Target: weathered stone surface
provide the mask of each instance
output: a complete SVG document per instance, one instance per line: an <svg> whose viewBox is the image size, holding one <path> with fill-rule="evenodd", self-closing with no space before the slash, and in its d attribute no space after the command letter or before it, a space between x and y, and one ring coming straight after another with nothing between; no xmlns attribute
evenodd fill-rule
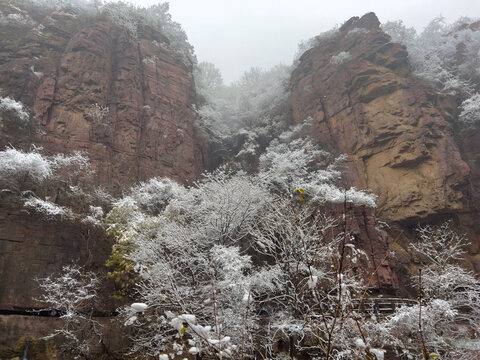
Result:
<svg viewBox="0 0 480 360"><path fill-rule="evenodd" d="M52 329L57 329L62 327L62 322L59 318L41 317L22 315L0 315L0 334L2 334L2 338L0 342L0 359L5 360L23 359L38 360L50 360L54 359L63 360L69 360L73 358L67 351L64 352L60 350L61 343L60 338L56 338L46 341L41 338L52 333ZM118 328L109 318L97 318L93 319L99 323L98 329L102 334L102 339L100 343L95 343L95 347L92 352L94 358L103 359L126 359L122 355L122 351L126 353L128 341L120 332ZM116 352L107 352L108 349L116 349Z"/></svg>
<svg viewBox="0 0 480 360"><path fill-rule="evenodd" d="M393 293L397 290L399 285L397 276L393 270L397 265L390 253L390 245L387 232L377 227L376 219L371 208L363 206L355 206L352 204L346 204L346 208L342 205L336 205L324 206L321 211L335 216L340 219L343 218L343 214L346 213L345 219L346 223L340 226L339 230L343 231L343 225L353 238L353 243L358 249L362 249L365 253L367 257L359 256L357 262L352 263L349 254L345 260L351 262L351 267L355 270L358 275L362 275L366 283L370 282L368 286L370 290L374 290L381 291L385 293Z"/></svg>
<svg viewBox="0 0 480 360"><path fill-rule="evenodd" d="M292 101L295 121L299 123L311 117L312 136L331 151L348 154L350 169L348 181L359 188L368 188L378 195L378 206L377 215L387 220L413 222L438 214L461 211L467 202L464 190L468 182L470 167L462 158L453 136L451 116L436 104L437 98L434 92L423 87L411 75L405 47L390 42L390 37L381 31L374 14L368 14L363 17L351 19L334 35L303 55L291 79ZM332 63L332 56L349 51L350 59L341 64Z"/></svg>
<svg viewBox="0 0 480 360"><path fill-rule="evenodd" d="M43 146L45 151L67 153L79 150L86 152L98 174L97 183L115 189L155 176L168 176L182 181L194 179L203 169L200 147L201 140L197 141L194 134L195 114L193 110L194 92L190 66L186 65L159 45L165 40L161 34L146 26L139 30L138 38L134 38L124 29L101 17L85 21L60 11L44 15L36 22L11 27L0 25L1 31L6 33L0 40L0 69L1 96L9 96L21 101L29 107L33 116L30 136L19 137L14 134L4 134L0 136L0 145L13 144L26 147L33 143ZM5 14L19 11L4 3L0 9ZM108 113L99 111L95 105L108 107ZM45 27L41 30L37 30L40 23Z"/></svg>
<svg viewBox="0 0 480 360"><path fill-rule="evenodd" d="M104 236L103 231L85 225L62 221L58 218L49 221L34 214L29 214L18 204L11 203L11 197L1 197L0 205L0 310L19 311L42 307L41 303L36 300L40 295L40 290L35 280L59 272L63 266L74 262L97 271L102 268L104 262L110 251L111 244ZM104 305L108 305L108 294L105 294Z"/></svg>

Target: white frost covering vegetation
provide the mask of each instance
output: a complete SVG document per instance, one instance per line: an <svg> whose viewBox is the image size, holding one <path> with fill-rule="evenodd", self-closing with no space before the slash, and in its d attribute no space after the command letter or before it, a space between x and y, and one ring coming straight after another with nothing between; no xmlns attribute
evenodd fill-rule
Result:
<svg viewBox="0 0 480 360"><path fill-rule="evenodd" d="M407 47L409 60L415 73L432 84L439 92L458 96L462 102L459 108L459 123L467 127L479 125L480 94L475 86L480 80L480 31L472 25L479 19L463 18L452 24L446 24L444 18L440 17L431 21L429 25L419 34L412 28L408 28L400 21L386 23L382 25L383 30L391 36L393 41L403 44Z"/></svg>
<svg viewBox="0 0 480 360"><path fill-rule="evenodd" d="M422 308L422 334L426 349L430 352L437 354L439 358L468 360L477 357L480 342L477 337L480 332L480 281L470 272L461 267L458 263L465 253L468 242L464 235L457 234L451 222L446 222L438 226L422 226L417 229L418 236L416 241L411 246L416 253L427 260L423 267L421 281L420 276L416 276L412 279L418 289L421 285L423 295ZM387 319L386 327L392 335L391 345L396 349L397 353L407 358L415 359L419 351L419 344L413 340L419 334L419 305L411 306L403 306Z"/></svg>
<svg viewBox="0 0 480 360"><path fill-rule="evenodd" d="M0 24L7 25L13 25L32 26L36 24L28 14L25 14L21 12L15 13L11 13L7 15L4 15L0 10ZM16 10L21 11L21 10L12 6L12 8Z"/></svg>
<svg viewBox="0 0 480 360"><path fill-rule="evenodd" d="M72 211L69 209L46 200L44 200L33 197L25 201L24 205L27 209L31 209L39 214L43 215L48 218L53 218L59 216L63 218L73 218L75 217Z"/></svg>
<svg viewBox="0 0 480 360"><path fill-rule="evenodd" d="M8 146L5 150L0 152L0 161L3 165L0 169L0 184L5 188L20 190L30 190L23 187L35 187L47 181L52 181L62 179L71 184L72 179L81 176L87 176L90 170L90 166L89 159L81 153L75 153L71 155L58 154L51 156L41 155L41 148L32 147L31 152L25 152Z"/></svg>
<svg viewBox="0 0 480 360"><path fill-rule="evenodd" d="M39 153L38 149L34 148L31 152L25 152L12 148L8 148L5 150L0 152L0 162L2 166L0 169L0 176L2 180L12 177L27 177L31 178L35 181L41 182L53 176L52 162L49 158L45 157Z"/></svg>
<svg viewBox="0 0 480 360"><path fill-rule="evenodd" d="M297 52L295 57L296 61L306 52L311 49L327 42L333 40L339 36L340 34L338 27L332 29L322 33L314 37L307 40L301 42L298 46Z"/></svg>
<svg viewBox="0 0 480 360"><path fill-rule="evenodd" d="M197 110L199 117L199 127L212 136L221 139L233 136L242 128L257 127L268 123L275 109L283 104L288 98L287 84L291 68L280 64L269 70L263 70L259 68L253 68L243 74L240 80L228 86L224 85L219 70L211 63L203 62L198 64L194 72L197 91L204 101Z"/></svg>
<svg viewBox="0 0 480 360"><path fill-rule="evenodd" d="M330 62L335 65L341 65L351 60L352 56L348 51L343 51L339 53L338 54L331 57Z"/></svg>
<svg viewBox="0 0 480 360"><path fill-rule="evenodd" d="M63 266L59 274L53 274L44 278L37 279L39 287L42 291L42 295L37 300L41 302L47 307L43 310L56 311L63 324L62 328L57 329L43 339L49 339L58 336L62 338L61 345L61 350L77 359L84 359L89 357L92 348L100 342L102 338L99 329L102 326L92 317L98 289L100 283L99 279L95 273L84 269L76 265Z"/></svg>
<svg viewBox="0 0 480 360"><path fill-rule="evenodd" d="M462 121L467 124L471 124L478 123L480 119L480 93L476 93L464 101L462 103L460 107L461 111L459 118Z"/></svg>
<svg viewBox="0 0 480 360"><path fill-rule="evenodd" d="M186 64L190 65L196 61L192 46L188 42L187 36L179 23L173 21L169 9L169 3L165 2L145 7L119 1L115 2L110 2L83 0L13 0L11 7L17 11L6 16L0 12L0 23L5 25L18 24L34 27L36 24L26 13L26 12L12 5L16 3L20 7L25 8L34 7L39 8L43 11L55 12L60 12L73 18L80 16L91 16L93 17L101 15L108 16L113 22L122 27L133 37L138 38L142 36L140 30L146 25L153 27L161 32L161 43L156 43L161 47L177 57ZM49 21L54 21L50 16Z"/></svg>
<svg viewBox="0 0 480 360"><path fill-rule="evenodd" d="M260 157L260 178L271 188L292 193L297 189L302 189L303 198L308 196L312 201L321 202L341 203L345 201L360 205L366 205L370 207L376 207L376 195L353 188L348 189L341 189L335 184L341 177L341 165L347 158L343 155L335 158L330 154L322 150L309 139L301 139L291 140L287 137L285 142L274 140Z"/></svg>
<svg viewBox="0 0 480 360"><path fill-rule="evenodd" d="M14 100L9 97L0 97L0 110L7 111L14 111L17 116L23 123L27 123L29 119L29 116L27 112L26 112L23 104Z"/></svg>
<svg viewBox="0 0 480 360"><path fill-rule="evenodd" d="M69 155L60 154L52 156L45 156L39 152L43 149L34 147L30 152L26 152L10 147L5 150L0 152L0 160L3 166L0 170L0 179L7 179L8 177L17 178L29 178L34 181L41 182L52 177L56 176L58 172L68 169L69 175L84 175L90 166L88 158L81 153L76 153Z"/></svg>
<svg viewBox="0 0 480 360"><path fill-rule="evenodd" d="M332 303L340 300L345 308L361 287L358 278L339 274L332 270L331 261L340 262L338 248L341 241L346 241L344 254L356 258L359 253L348 234L341 235L339 220L325 217L318 213L319 193L305 191L305 201L299 201L293 196L294 190L303 185L308 189L319 188L320 184L330 183L332 188L323 192L332 192L334 182L340 177L339 161L317 148L309 140L297 139L290 148L285 144L278 144L284 153L267 152L268 163L258 175L248 175L242 172L233 173L222 169L206 175L193 186L184 187L161 178L137 186L126 196L115 203L107 218L111 231L128 252L123 254L124 260L137 276L133 297L148 307L141 317L130 306L119 309L123 325L135 328L132 353L158 357L172 346L180 347L184 336L188 335L187 353L220 354L225 358L237 359L254 353L255 349L252 345L258 336L268 345L264 350L270 355L272 341L297 334L301 337L317 334L308 324L313 321L328 333L328 328L334 332L344 330L336 327L333 315L321 324L311 311L296 313L290 301L294 298L303 299L296 306L302 309L310 309L319 305L308 293L314 293ZM346 343L351 355L358 352L352 340ZM327 287L341 289L341 298L328 291ZM309 166L318 166L314 172L317 179L310 178ZM261 256L272 260L259 264L253 261ZM270 174L275 181L268 181L267 168L280 174ZM346 192L349 201L350 192L344 191L337 201L344 202ZM280 317L276 309L286 309ZM323 195L321 203L330 201ZM279 161L278 157L286 156L287 160ZM158 193L159 199L148 194ZM372 329L372 340L377 330ZM347 325L348 331L355 331ZM265 320L269 326L262 325Z"/></svg>
<svg viewBox="0 0 480 360"><path fill-rule="evenodd" d="M129 251L122 255L137 276L133 297L147 308L141 316L129 306L119 310L123 325L133 327L134 339L131 353L157 357L174 348L176 355L197 354L221 354L222 358L241 359L261 351L263 358L274 358L275 341L295 339L292 346L323 359L328 352L331 359L339 360L375 356L378 360L385 356L387 347L407 358L415 359L419 352L419 305L398 307L393 316L377 317L357 310L358 300L368 286L363 279L371 274L359 276L359 263L370 262L370 255L355 246L355 237L342 231L345 217L330 218L319 211L318 194L307 189L331 185L325 192L332 193L341 171L335 158L315 147L309 140L298 139L290 142L291 148L279 142L266 152L265 165L257 176L220 171L208 174L192 187L167 187L162 197L168 200L153 212L145 204L141 206L129 195L116 203L108 218L119 243L129 245ZM476 348L473 342L480 329L480 293L478 279L455 263L465 251L466 239L450 229L451 223L436 227L423 227L418 230L419 240L411 247L425 260L422 284L424 298L422 305L423 338L428 351L449 359L471 359ZM322 182L315 183L306 170L311 163L323 165L315 170ZM299 168L276 159L278 155L290 152ZM265 172L274 168L281 174L268 183ZM338 195L338 201L345 201L345 196L360 197L355 190ZM300 202L297 184L306 185ZM343 259L349 259L340 269ZM461 322L460 331L454 326Z"/></svg>
<svg viewBox="0 0 480 360"><path fill-rule="evenodd" d="M22 202L27 209L32 210L48 219L53 219L57 217L71 220L75 219L87 224L97 226L103 226L104 209L110 209L113 198L102 189L93 187L89 181L89 177L93 174L88 157L78 151L70 155L61 154L51 155L45 155L41 153L42 149L32 146L31 151L27 152L10 147L0 152L0 190L5 193L16 194L18 200Z"/></svg>
<svg viewBox="0 0 480 360"><path fill-rule="evenodd" d="M382 25L383 30L391 36L393 41L406 45L409 55L409 59L415 73L428 81L440 92L459 96L463 102L460 108L461 112L459 118L460 122L466 125L474 125L478 123L479 98L479 94L475 92L475 85L480 79L480 32L470 25L479 19L461 18L453 24L446 24L444 18L440 17L431 21L429 25L419 34L412 28L408 28L400 21L386 23Z"/></svg>
<svg viewBox="0 0 480 360"><path fill-rule="evenodd" d="M178 198L181 196L185 189L175 181L167 178L152 178L147 182L143 182L131 189L130 195L138 206L151 213L157 213L165 208L171 200Z"/></svg>

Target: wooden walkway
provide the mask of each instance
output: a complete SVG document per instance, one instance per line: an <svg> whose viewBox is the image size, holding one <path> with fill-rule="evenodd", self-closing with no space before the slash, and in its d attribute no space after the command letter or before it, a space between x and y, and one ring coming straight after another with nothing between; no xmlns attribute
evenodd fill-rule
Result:
<svg viewBox="0 0 480 360"><path fill-rule="evenodd" d="M353 308L360 309L361 312L375 314L384 315L388 315L394 313L397 308L404 305L409 306L413 306L418 304L418 300L409 299L401 298L387 298L378 297L374 298L353 299Z"/></svg>

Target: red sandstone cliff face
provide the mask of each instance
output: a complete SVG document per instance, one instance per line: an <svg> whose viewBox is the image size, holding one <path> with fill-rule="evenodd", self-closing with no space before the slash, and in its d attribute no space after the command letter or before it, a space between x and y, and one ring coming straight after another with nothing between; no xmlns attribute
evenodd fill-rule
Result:
<svg viewBox="0 0 480 360"><path fill-rule="evenodd" d="M354 18L341 27L338 33L303 55L297 68L292 75L292 98L295 122L300 122L310 117L313 125L314 138L334 151L350 155L350 182L360 188L368 188L378 195L378 215L385 219L394 221L417 220L434 214L458 211L463 208L467 200L462 190L467 183L470 169L461 156L453 137L451 115L436 105L437 95L419 84L411 75L405 48L398 44L391 43L389 36L382 32L375 14L368 14L360 19ZM339 65L331 58L342 52L348 52L351 58Z"/></svg>
<svg viewBox="0 0 480 360"><path fill-rule="evenodd" d="M108 187L126 185L155 176L167 176L182 180L193 179L203 170L202 161L194 131L195 115L192 106L195 96L190 68L160 45L167 40L156 30L147 26L139 30L137 39L108 19L100 17L86 20L63 12L54 12L49 14L29 14L36 19L26 24L0 25L2 36L0 40L0 70L1 96L9 96L23 102L32 111L31 134L28 138L9 133L0 135L0 145L10 144L27 147L31 142L43 146L47 151L67 153L77 150L86 151L98 173L98 183ZM0 8L3 14L28 14L5 3ZM100 111L95 105L108 107L108 113Z"/></svg>
<svg viewBox="0 0 480 360"><path fill-rule="evenodd" d="M318 45L303 55L291 77L291 98L295 122L300 123L306 119L310 120L311 136L330 151L347 154L349 159L347 182L358 187L371 189L378 196L376 216L393 224L390 240L398 236L399 242L395 246L400 253L399 264L403 267L410 266L412 256L408 254L408 242L414 235L409 228L420 222L435 221L453 217L471 239L471 266L479 272L480 264L477 257L480 231L477 224L479 171L478 173L478 131L458 134L455 120L458 115L455 99L441 96L413 75L408 62L406 49L401 45L390 42L390 37L379 28L379 20L371 13L359 18L353 18L343 25L336 34L321 40ZM337 61L343 54L345 61Z"/></svg>
<svg viewBox="0 0 480 360"><path fill-rule="evenodd" d="M321 210L326 213L334 215L341 219L345 211L346 229L350 234L356 247L365 251L367 257L363 258L357 263L351 265L355 272L362 275L366 282L369 282L369 290L374 293L379 292L386 294L395 294L399 287L399 283L397 275L393 270L397 265L395 260L390 251L390 245L387 232L381 229L377 226L377 220L371 208L363 206L356 206L352 204L346 204L346 208L342 205L334 205L326 206Z"/></svg>

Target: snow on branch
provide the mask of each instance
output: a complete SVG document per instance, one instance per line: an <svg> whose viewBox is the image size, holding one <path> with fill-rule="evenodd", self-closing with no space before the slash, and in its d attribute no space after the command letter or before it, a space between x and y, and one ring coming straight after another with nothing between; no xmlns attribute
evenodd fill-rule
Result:
<svg viewBox="0 0 480 360"><path fill-rule="evenodd" d="M463 101L460 107L461 111L459 118L462 121L467 124L474 124L480 121L480 93L475 93L475 94Z"/></svg>
<svg viewBox="0 0 480 360"><path fill-rule="evenodd" d="M0 152L0 161L3 165L0 169L0 178L5 181L9 178L30 178L37 182L41 182L53 176L53 165L50 159L41 155L38 148L33 148L32 152L24 152L20 150L16 150L15 148L7 148L6 150Z"/></svg>
<svg viewBox="0 0 480 360"><path fill-rule="evenodd" d="M67 218L73 219L75 216L73 212L68 208L58 205L49 201L40 199L32 197L26 201L25 200L24 206L28 209L32 209L37 213L47 218L52 219L56 217Z"/></svg>
<svg viewBox="0 0 480 360"><path fill-rule="evenodd" d="M75 359L83 359L88 357L93 347L101 341L100 324L93 319L92 313L95 302L100 281L95 273L86 271L81 267L74 265L68 265L63 267L59 274L37 279L38 284L42 292L42 294L38 300L42 302L46 306L45 310L53 310L58 312L63 323L63 327L54 331L44 339L59 336L63 338L62 350L74 356Z"/></svg>

